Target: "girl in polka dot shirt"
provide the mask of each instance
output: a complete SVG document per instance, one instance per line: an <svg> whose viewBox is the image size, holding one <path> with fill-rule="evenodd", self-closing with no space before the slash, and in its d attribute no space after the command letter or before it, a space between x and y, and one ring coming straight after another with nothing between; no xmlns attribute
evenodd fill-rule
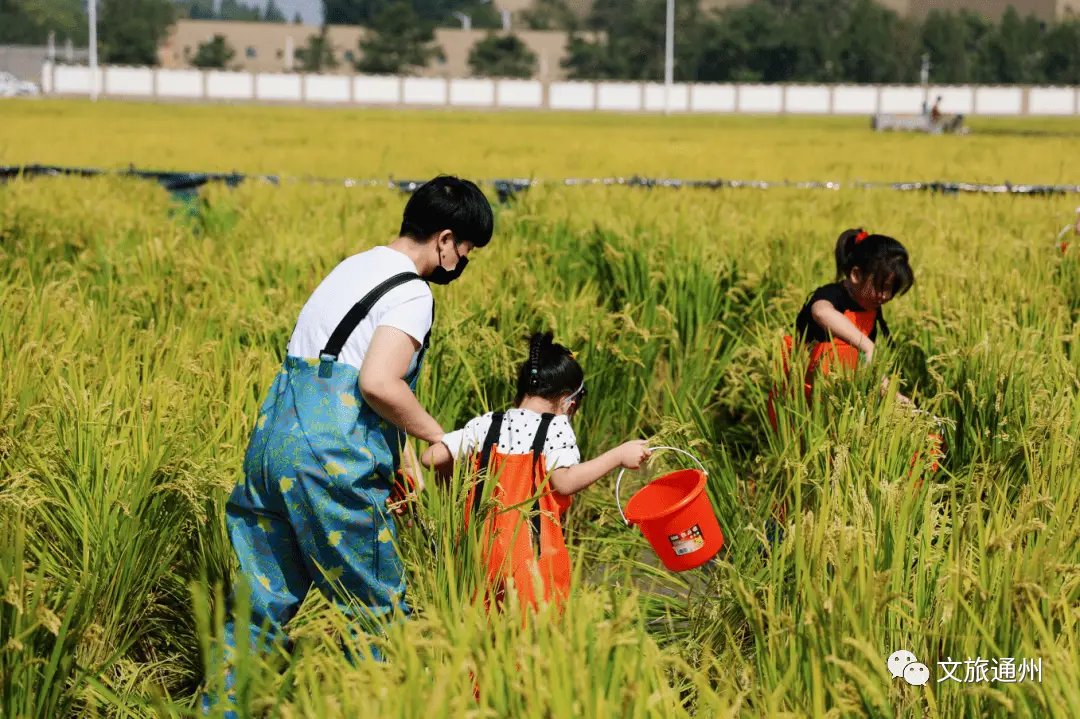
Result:
<svg viewBox="0 0 1080 719"><path fill-rule="evenodd" d="M515 406L503 412L492 412L471 420L461 429L447 434L424 452L421 461L427 467L436 467L440 474L448 473L456 462L469 457L475 470L495 479L495 487L478 486L470 499L471 510L478 511L483 497L492 497L503 508L484 520L490 578L496 585L512 575L520 591L526 590L526 600L532 600L530 561L538 561L547 600L564 596L569 584L569 558L562 537L561 518L575 495L619 467L635 469L650 455L644 439L627 442L588 461L582 462L571 422L585 394L584 372L568 349L552 342L552 333L537 333L531 338L529 359L519 367Z"/></svg>

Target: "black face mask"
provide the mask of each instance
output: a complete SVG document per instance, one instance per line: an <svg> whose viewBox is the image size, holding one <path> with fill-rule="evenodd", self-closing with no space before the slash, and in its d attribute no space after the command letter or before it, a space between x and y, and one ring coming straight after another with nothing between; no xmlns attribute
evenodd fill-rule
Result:
<svg viewBox="0 0 1080 719"><path fill-rule="evenodd" d="M446 285L461 276L468 263L468 258L459 255L457 264L453 270L447 270L440 265L423 278L427 282L439 285ZM440 262L441 260L441 250L440 252Z"/></svg>

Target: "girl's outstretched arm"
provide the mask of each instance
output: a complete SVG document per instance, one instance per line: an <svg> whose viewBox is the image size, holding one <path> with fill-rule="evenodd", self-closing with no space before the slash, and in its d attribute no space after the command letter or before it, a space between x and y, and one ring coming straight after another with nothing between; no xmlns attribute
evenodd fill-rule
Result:
<svg viewBox="0 0 1080 719"><path fill-rule="evenodd" d="M448 448L442 442L438 442L428 447L423 453L421 459L421 463L427 468L435 467L439 468L447 466L452 467L454 460Z"/></svg>
<svg viewBox="0 0 1080 719"><path fill-rule="evenodd" d="M454 464L454 459L446 445L442 441L428 447L423 453L420 460L423 465L428 468L435 467L437 480L445 481L452 476Z"/></svg>
<svg viewBox="0 0 1080 719"><path fill-rule="evenodd" d="M646 440L635 440L623 444L589 461L569 467L554 470L549 475L550 487L563 496L572 495L586 488L613 470L621 466L630 469L637 469L650 454L650 450L646 446Z"/></svg>
<svg viewBox="0 0 1080 719"><path fill-rule="evenodd" d="M817 300L811 307L812 318L824 329L831 333L835 337L849 344L867 356L867 361L873 356L874 342L861 332L858 327L834 307L832 303L826 300Z"/></svg>

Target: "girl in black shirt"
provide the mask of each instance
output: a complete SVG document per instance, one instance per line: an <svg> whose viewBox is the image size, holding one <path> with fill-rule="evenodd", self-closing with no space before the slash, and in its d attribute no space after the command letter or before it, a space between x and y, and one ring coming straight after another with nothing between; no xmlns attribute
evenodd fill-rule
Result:
<svg viewBox="0 0 1080 719"><path fill-rule="evenodd" d="M914 275L909 263L907 250L897 240L884 235L870 234L858 228L845 231L838 239L835 250L837 274L836 282L815 289L796 318L796 337L806 345L810 353L810 366L804 381L804 393L809 400L815 370L820 369L826 376L834 363L855 370L860 354L868 363L872 358L879 331L887 340L890 331L880 308L892 299L907 292L914 283ZM792 337L785 337L784 369L787 373L787 358L795 345ZM769 399L769 414L775 428L774 391ZM907 403L906 398L898 394L898 399Z"/></svg>

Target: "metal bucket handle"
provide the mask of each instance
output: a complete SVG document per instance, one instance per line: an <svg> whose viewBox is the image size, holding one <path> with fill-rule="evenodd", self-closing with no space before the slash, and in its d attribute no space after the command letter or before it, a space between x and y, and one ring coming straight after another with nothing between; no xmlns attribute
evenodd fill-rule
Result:
<svg viewBox="0 0 1080 719"><path fill-rule="evenodd" d="M631 526L632 523L626 519L621 503L620 491L621 481L627 468L621 469L616 481L615 496L620 515L627 526ZM700 461L693 455L683 450L672 447L663 446L659 447L649 448L650 453L663 450L668 450L677 452L685 455L691 458L700 468L706 477L708 477L708 472Z"/></svg>

